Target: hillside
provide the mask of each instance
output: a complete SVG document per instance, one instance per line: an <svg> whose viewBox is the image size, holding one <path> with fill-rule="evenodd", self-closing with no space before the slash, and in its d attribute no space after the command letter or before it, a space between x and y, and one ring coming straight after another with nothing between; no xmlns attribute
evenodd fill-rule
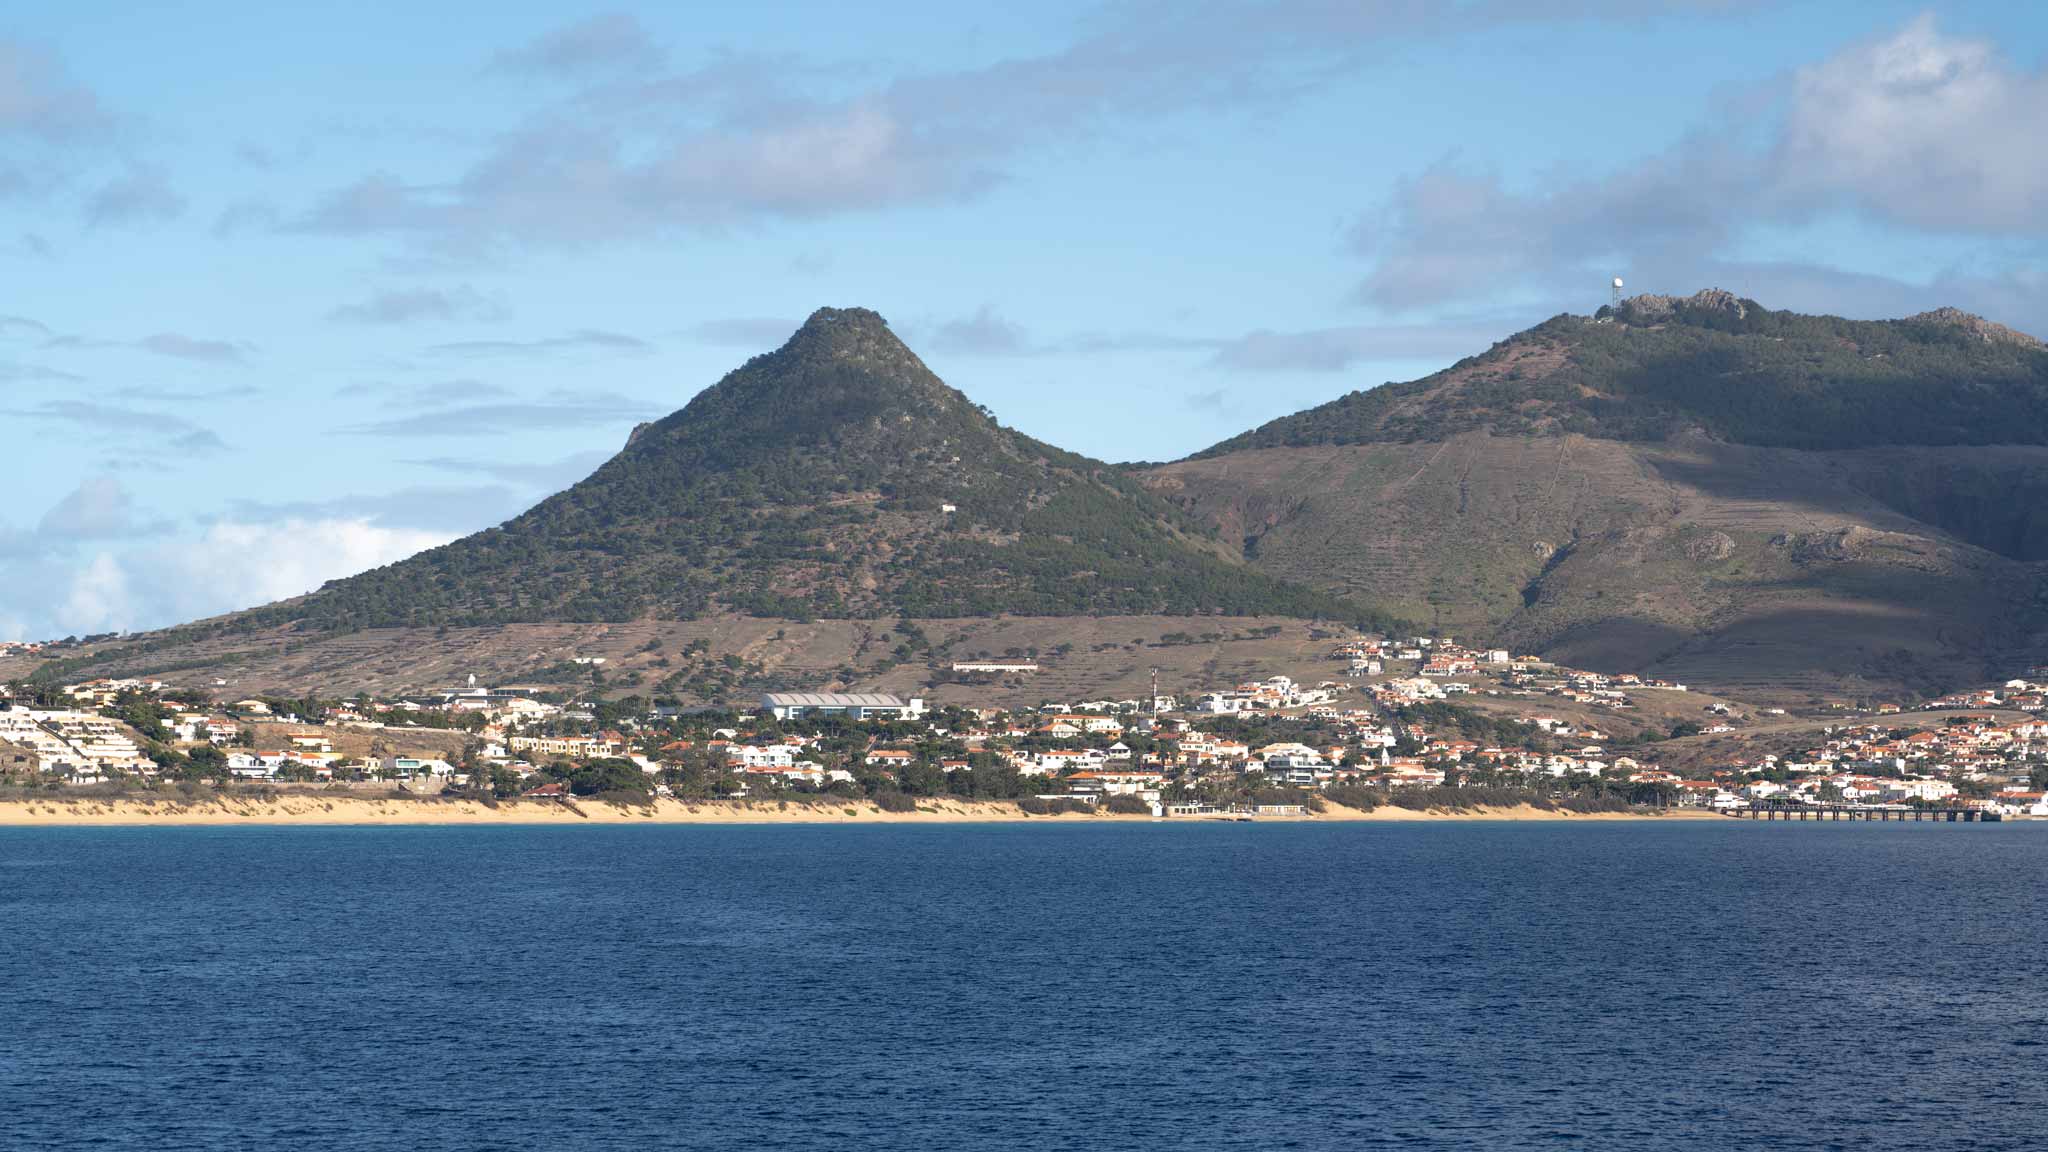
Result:
<svg viewBox="0 0 2048 1152"><path fill-rule="evenodd" d="M387 567L329 584L313 595L231 618L229 627L256 628L289 623L306 630L687 618L723 612L790 618L956 617L994 615L1207 614L1359 617L1364 610L1261 573L1142 485L1102 463L1043 444L1006 427L937 377L871 311L823 309L777 351L750 360L667 418L635 430L627 447L588 478L506 524Z"/></svg>
<svg viewBox="0 0 2048 1152"><path fill-rule="evenodd" d="M1189 633L1235 637L1239 626L1175 626L1174 617L1265 615L1393 627L1394 620L1583 665L1653 674L1757 699L1913 697L2004 678L2048 657L2048 354L2034 339L1948 309L1899 321L1854 321L1767 310L1719 291L1682 299L1638 297L1595 317L1559 316L1429 378L1356 393L1268 424L1173 465L1118 469L1029 439L937 379L876 315L858 310L819 311L781 350L755 359L650 426L588 479L502 526L302 598L95 648L48 671L211 677L281 688L360 683L416 689L479 671L495 679L556 674L572 651L604 641L614 662L633 655L632 682L606 686L695 699L743 695L765 685L928 687L980 620L1005 628L992 649L1069 647L1063 677L973 691L1083 693L1089 675L1126 685L1153 661L1204 677L1251 672L1270 641L1222 639L1208 657L1135 638ZM891 633L893 620L921 621L935 648L893 656L912 633ZM625 635L668 644L635 655L608 646ZM1122 638L1105 621L1150 621Z"/></svg>
<svg viewBox="0 0 2048 1152"><path fill-rule="evenodd" d="M2039 654L2048 539L2048 354L2032 339L1951 310L1883 323L1773 312L1723 292L1677 300L1641 296L1595 318L1561 316L1426 379L1356 393L1272 423L1143 477L1269 572L1372 602L1457 635L1483 635L1594 667L1648 671L1741 691L1891 695L1995 678Z"/></svg>
<svg viewBox="0 0 2048 1152"><path fill-rule="evenodd" d="M1365 390L1272 422L1199 453L1199 459L1255 448L1441 441L1459 433L1484 430L1498 436L1578 435L1623 441L1658 441L1693 430L1732 444L1817 449L1864 448L1886 445L2048 444L2048 354L2035 339L1949 308L1897 321L1858 321L1769 310L1725 292L1711 290L1686 298L1636 296L1591 318L1560 315L1428 378Z"/></svg>
<svg viewBox="0 0 2048 1152"><path fill-rule="evenodd" d="M688 621L644 619L626 623L566 623L309 632L288 626L220 633L151 652L132 644L87 645L48 669L61 681L96 675L145 674L229 699L258 694L352 696L361 691L390 696L458 689L471 674L484 683L545 691L635 694L688 703L753 702L765 690L854 690L894 692L953 703L1032 708L1048 700L1134 698L1148 690L1155 669L1162 691L1180 695L1280 673L1313 682L1343 671L1329 654L1350 630L1275 617L1239 619L1150 616L952 618L926 621L821 619L804 622L713 614ZM1029 655L1042 663L1036 674L954 675L952 661ZM28 677L38 661L0 658L0 681Z"/></svg>

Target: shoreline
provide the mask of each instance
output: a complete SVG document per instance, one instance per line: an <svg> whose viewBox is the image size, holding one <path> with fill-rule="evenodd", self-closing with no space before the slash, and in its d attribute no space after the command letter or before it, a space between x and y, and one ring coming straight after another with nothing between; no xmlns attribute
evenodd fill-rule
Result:
<svg viewBox="0 0 2048 1152"><path fill-rule="evenodd" d="M187 826L395 826L699 824L703 825L1032 823L1062 824L1243 822L1217 817L1162 818L1101 813L1030 815L1008 801L973 801L944 798L921 803L918 812L885 812L867 800L832 804L692 802L663 798L641 807L592 801L499 801L495 806L471 799L395 798L303 793L271 797L145 798L42 798L0 801L0 827ZM1416 811L1388 805L1367 812L1328 803L1324 812L1291 817L1261 816L1254 823L1316 823L1498 821L1547 821L1560 822L1727 819L1700 809L1584 814L1522 806L1461 811Z"/></svg>

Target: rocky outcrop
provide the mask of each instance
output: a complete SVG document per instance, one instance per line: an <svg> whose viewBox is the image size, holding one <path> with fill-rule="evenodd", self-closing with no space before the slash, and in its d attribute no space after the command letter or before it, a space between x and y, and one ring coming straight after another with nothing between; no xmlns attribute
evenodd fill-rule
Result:
<svg viewBox="0 0 2048 1152"><path fill-rule="evenodd" d="M1624 299L1616 314L1626 324L1647 325L1668 322L1683 312L1702 313L1727 312L1740 319L1748 315L1748 303L1733 293L1720 288L1709 288L1687 297L1646 294Z"/></svg>
<svg viewBox="0 0 2048 1152"><path fill-rule="evenodd" d="M2029 348L2043 348L2042 340L1953 307L1943 307L1909 317L1906 322L1943 326L1959 329L1988 343L2008 344Z"/></svg>

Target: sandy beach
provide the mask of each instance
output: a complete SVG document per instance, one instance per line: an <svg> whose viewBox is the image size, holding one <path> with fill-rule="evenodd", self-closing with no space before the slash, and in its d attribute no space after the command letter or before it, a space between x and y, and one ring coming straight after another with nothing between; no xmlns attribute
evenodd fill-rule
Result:
<svg viewBox="0 0 2048 1152"><path fill-rule="evenodd" d="M999 822L1071 823L1150 822L1151 816L1096 814L1028 815L1011 803L939 799L922 802L917 812L887 812L862 800L828 805L660 800L643 807L592 801L501 801L494 805L468 799L366 797L346 794L300 793L266 797L184 798L180 797L42 798L0 801L0 826L466 825L495 824L595 825L602 824L913 824ZM1373 821L1410 822L1490 820L1566 822L1659 819L1719 818L1697 810L1675 810L1662 814L1608 813L1585 815L1524 806L1457 812L1420 812L1388 806L1366 812L1329 804L1323 812L1296 817L1258 817L1260 823ZM1179 822L1217 818L1184 816Z"/></svg>

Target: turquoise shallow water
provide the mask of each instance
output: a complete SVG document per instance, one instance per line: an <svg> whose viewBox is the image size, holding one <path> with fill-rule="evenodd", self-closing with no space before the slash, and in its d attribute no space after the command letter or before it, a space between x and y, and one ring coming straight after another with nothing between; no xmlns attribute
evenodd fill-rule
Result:
<svg viewBox="0 0 2048 1152"><path fill-rule="evenodd" d="M1295 1148L2019 1149L2048 1147L2048 826L1727 823L1241 825L0 830L0 1149Z"/></svg>

